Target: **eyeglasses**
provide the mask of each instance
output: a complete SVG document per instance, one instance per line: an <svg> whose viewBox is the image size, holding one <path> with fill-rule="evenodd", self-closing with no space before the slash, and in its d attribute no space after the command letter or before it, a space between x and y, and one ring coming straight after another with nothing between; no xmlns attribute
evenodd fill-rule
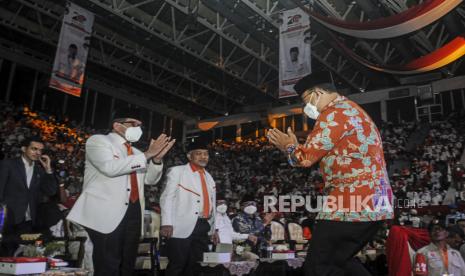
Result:
<svg viewBox="0 0 465 276"><path fill-rule="evenodd" d="M142 123L141 123L138 121L123 121L118 123L123 124L128 124L132 126L133 127L138 127L138 126L142 128Z"/></svg>
<svg viewBox="0 0 465 276"><path fill-rule="evenodd" d="M304 93L302 98L304 102L311 101L311 100L313 96L313 94L316 94L314 93L318 91L314 88L307 90L305 94Z"/></svg>

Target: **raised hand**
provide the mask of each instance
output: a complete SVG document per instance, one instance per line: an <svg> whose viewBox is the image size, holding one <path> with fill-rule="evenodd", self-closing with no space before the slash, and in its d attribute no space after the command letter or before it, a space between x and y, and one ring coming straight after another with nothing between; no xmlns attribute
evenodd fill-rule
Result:
<svg viewBox="0 0 465 276"><path fill-rule="evenodd" d="M150 159L154 157L160 153L169 143L170 138L165 134L161 134L156 140L152 139L151 139L149 147L145 153L144 153L147 159Z"/></svg>
<svg viewBox="0 0 465 276"><path fill-rule="evenodd" d="M160 163L163 158L172 147L175 144L176 140L177 139L172 139L174 140L170 140L166 146L164 147L162 151L155 156L154 156L152 160L156 163Z"/></svg>
<svg viewBox="0 0 465 276"><path fill-rule="evenodd" d="M290 128L288 128L288 132L287 134L275 128L269 130L267 136L270 142L274 145L279 149L283 151L285 151L287 145L292 144L297 145L298 143L297 139L295 135Z"/></svg>
<svg viewBox="0 0 465 276"><path fill-rule="evenodd" d="M42 155L39 159L39 160L41 164L44 168L47 173L52 173L51 162L51 161L50 157L46 155Z"/></svg>
<svg viewBox="0 0 465 276"><path fill-rule="evenodd" d="M298 145L298 140L296 136L291 127L288 127L287 132L287 133L289 137L293 141L292 144L297 145Z"/></svg>

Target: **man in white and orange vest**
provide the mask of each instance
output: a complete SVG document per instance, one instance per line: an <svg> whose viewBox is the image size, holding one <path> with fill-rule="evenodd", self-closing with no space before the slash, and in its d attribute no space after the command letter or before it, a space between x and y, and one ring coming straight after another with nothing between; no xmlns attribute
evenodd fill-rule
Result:
<svg viewBox="0 0 465 276"><path fill-rule="evenodd" d="M202 260L204 252L208 252L209 239L216 244L218 236L215 230L216 194L216 187L213 178L205 169L209 160L209 155L207 144L200 141L196 141L188 146L187 152L188 164L173 167L168 170L164 189L160 198L161 214L161 223L160 236L167 238L167 256L169 261L165 276L187 276L194 275L198 262Z"/></svg>
<svg viewBox="0 0 465 276"><path fill-rule="evenodd" d="M431 240L430 244L418 250L415 256L415 262L413 270L415 276L465 276L465 263L460 254L457 250L451 248L447 243L448 232L445 226L437 220L433 220L430 224L428 228Z"/></svg>

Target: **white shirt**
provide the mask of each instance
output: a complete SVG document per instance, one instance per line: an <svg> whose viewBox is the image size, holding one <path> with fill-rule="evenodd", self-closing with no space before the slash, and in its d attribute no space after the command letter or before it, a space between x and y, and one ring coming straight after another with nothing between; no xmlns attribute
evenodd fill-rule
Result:
<svg viewBox="0 0 465 276"><path fill-rule="evenodd" d="M26 183L28 188L30 188L30 184L33 176L34 168L34 162L31 162L31 164L22 156L21 158L23 162L25 167L26 179ZM30 221L31 219L30 208L28 204L28 207L26 211L25 218L26 221Z"/></svg>
<svg viewBox="0 0 465 276"><path fill-rule="evenodd" d="M30 165L29 162L23 157L22 156L22 160L24 164L25 168L27 184L28 189L30 187L30 183L32 179L34 168L34 163L33 161Z"/></svg>
<svg viewBox="0 0 465 276"><path fill-rule="evenodd" d="M218 232L220 243L232 244L233 239L234 240L245 240L248 238L248 234L242 234L235 232L234 232L230 218L225 214L221 214L218 212L216 212L216 217L215 222L216 230L218 230Z"/></svg>

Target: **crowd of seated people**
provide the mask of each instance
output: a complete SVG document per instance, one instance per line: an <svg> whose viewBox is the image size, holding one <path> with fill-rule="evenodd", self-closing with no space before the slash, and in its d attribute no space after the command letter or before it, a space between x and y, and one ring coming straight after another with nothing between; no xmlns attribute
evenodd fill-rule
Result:
<svg viewBox="0 0 465 276"><path fill-rule="evenodd" d="M397 199L407 199L414 205L420 207L444 205L454 204L465 199L463 192L463 186L465 182L463 165L459 162L463 151L463 143L465 140L465 133L464 129L465 123L462 117L456 114L443 122L433 122L429 133L423 144L419 145L413 155L410 166L394 173L391 178L391 183Z"/></svg>
<svg viewBox="0 0 465 276"><path fill-rule="evenodd" d="M406 153L405 146L408 138L415 128L414 123L403 123L399 125L384 124L382 130L387 161L402 158L411 160L411 166L395 172L391 177L391 183L397 199L407 199L414 204L408 207L421 207L449 205L450 214L427 211L418 214L416 210L400 213L395 223L417 227L425 227L434 219L440 219L451 224L456 224L461 221L462 214L457 210L456 204L465 199L464 187L465 179L465 171L459 161L462 154L465 137L465 119L456 115L443 122L432 123L430 132L423 144L419 145L415 153ZM315 197L323 192L323 181L317 168L296 168L289 166L284 155L269 144L265 138L234 142L216 141L210 145L210 155L209 170L216 182L218 192L228 201L228 215L232 218L241 212L241 203L244 197L252 196L256 199L258 210L262 212L264 195L308 195ZM2 103L0 111L0 160L20 155L20 143L25 137L38 135L43 138L48 154L52 157L56 176L64 191L59 193L52 203L56 203L65 208L70 208L81 190L84 168L86 139L97 131L66 120L58 121L54 116L30 111L27 107L17 107ZM311 226L313 215L302 209L294 213L276 214L274 220L282 224L295 223ZM159 212L158 202L163 185L154 185L146 188L147 208ZM178 144L164 160L166 168L187 162L182 146ZM374 248L382 246L384 237L380 237L377 243L370 244Z"/></svg>
<svg viewBox="0 0 465 276"><path fill-rule="evenodd" d="M382 138L383 144L383 151L384 149L386 163L389 165L395 160L403 159L404 160L408 160L410 156L406 149L407 143L410 136L415 129L416 128L416 124L412 122L406 122L402 121L402 122L398 124L394 124L390 122L383 123L380 128L380 133Z"/></svg>

